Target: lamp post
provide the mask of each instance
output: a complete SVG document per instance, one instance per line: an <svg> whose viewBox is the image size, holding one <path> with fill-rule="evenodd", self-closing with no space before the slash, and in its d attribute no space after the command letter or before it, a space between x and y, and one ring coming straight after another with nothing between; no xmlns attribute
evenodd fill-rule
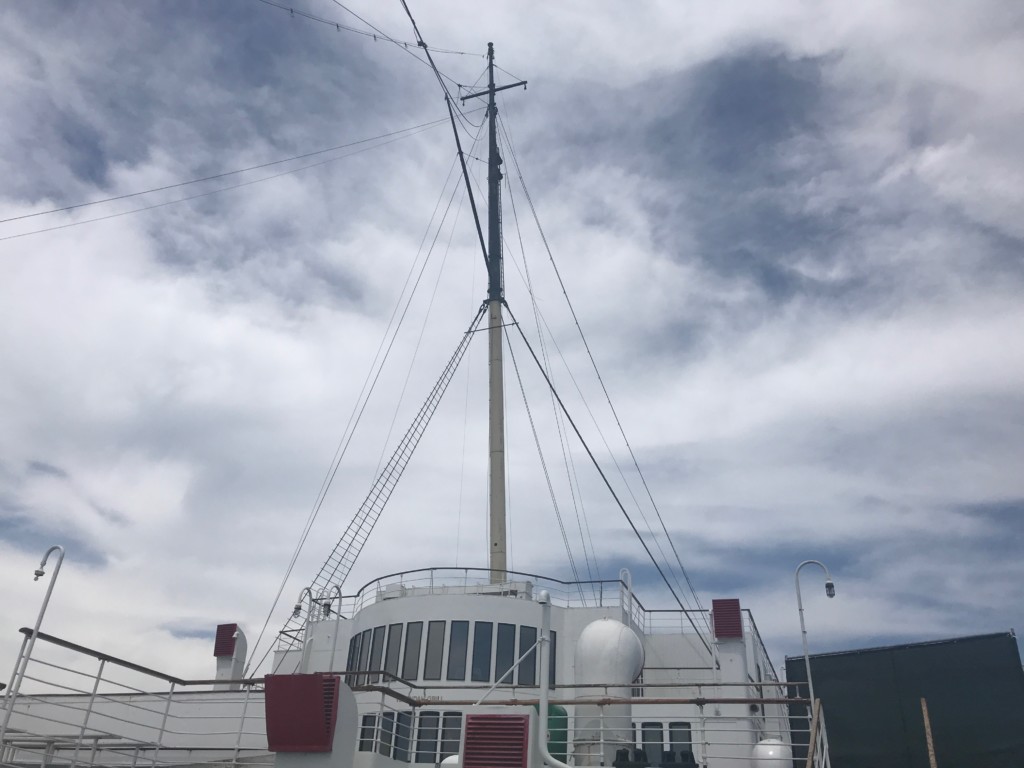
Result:
<svg viewBox="0 0 1024 768"><path fill-rule="evenodd" d="M303 598L305 596L308 600L306 616L304 624L303 638L303 642L298 670L298 673L305 674L308 666L309 650L309 629L312 618L313 611L313 607L315 600L310 587L304 587L300 592L293 610L293 618L297 618L301 615Z"/></svg>
<svg viewBox="0 0 1024 768"><path fill-rule="evenodd" d="M58 575L66 552L61 545L53 545L45 552L39 566L34 572L34 581L45 575L45 567L49 557L55 551L59 553L58 558L33 629L25 644L6 696L7 703L2 724L0 724L0 748L6 734L11 716L21 684L24 678L27 666L29 660Z"/></svg>
<svg viewBox="0 0 1024 768"><path fill-rule="evenodd" d="M799 578L801 569L808 565L817 565L823 570L826 576L825 588L827 597L832 599L835 595L835 585L828 568L822 562L815 560L807 560L802 562L797 566L795 574L795 581L804 657L810 701L809 712L813 711L814 702L815 698L810 665L808 644L804 618L804 612L801 595Z"/></svg>

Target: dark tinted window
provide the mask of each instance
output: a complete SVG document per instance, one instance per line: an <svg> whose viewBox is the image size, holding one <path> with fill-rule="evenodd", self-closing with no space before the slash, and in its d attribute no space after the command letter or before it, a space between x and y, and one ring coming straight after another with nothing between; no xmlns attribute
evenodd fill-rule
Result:
<svg viewBox="0 0 1024 768"><path fill-rule="evenodd" d="M376 721L376 715L372 714L366 714L362 716L359 741L359 751L372 751L375 739Z"/></svg>
<svg viewBox="0 0 1024 768"><path fill-rule="evenodd" d="M350 639L349 646L349 650L346 665L346 671L352 671L356 670L358 664L360 644L360 635L356 634Z"/></svg>
<svg viewBox="0 0 1024 768"><path fill-rule="evenodd" d="M642 748L646 758L649 763L655 765L660 764L663 750L663 735L662 724L659 722L643 722L641 726Z"/></svg>
<svg viewBox="0 0 1024 768"><path fill-rule="evenodd" d="M668 724L669 730L669 748L673 754L675 762L683 762L682 757L684 753L688 753L692 756L692 737L691 726L689 722L671 722Z"/></svg>
<svg viewBox="0 0 1024 768"><path fill-rule="evenodd" d="M369 661L372 630L368 629L361 633L360 640L360 658L358 668L360 672L369 669ZM358 686L366 682L366 676L357 676L355 682Z"/></svg>
<svg viewBox="0 0 1024 768"><path fill-rule="evenodd" d="M387 673L398 676L399 659L403 629L403 625L399 623L389 625L388 632L385 659L383 668Z"/></svg>
<svg viewBox="0 0 1024 768"><path fill-rule="evenodd" d="M381 714L379 741L377 752L390 758L394 734L395 720L395 712L385 712Z"/></svg>
<svg viewBox="0 0 1024 768"><path fill-rule="evenodd" d="M412 712L400 712L397 714L395 735L394 742L394 751L393 756L395 760L402 762L409 762L412 743Z"/></svg>
<svg viewBox="0 0 1024 768"><path fill-rule="evenodd" d="M413 622L408 624L406 635L402 676L405 680L414 681L419 678L419 668L420 652L423 624L422 622Z"/></svg>
<svg viewBox="0 0 1024 768"><path fill-rule="evenodd" d="M495 671L494 680L509 684L513 682L510 676L504 680L501 679L509 670L515 660L515 637L516 627L512 624L499 623L497 629L497 637L495 659Z"/></svg>
<svg viewBox="0 0 1024 768"><path fill-rule="evenodd" d="M373 670L381 670L383 651L385 636L385 626L378 626L373 629L371 645L371 652L368 669ZM371 675L367 677L369 683L376 683L379 679L379 675Z"/></svg>
<svg viewBox="0 0 1024 768"><path fill-rule="evenodd" d="M518 669L518 684L531 686L536 684L536 649L533 649L523 660ZM518 656L522 658L537 641L537 631L536 627L520 626L519 652Z"/></svg>
<svg viewBox="0 0 1024 768"><path fill-rule="evenodd" d="M438 712L424 711L419 714L417 731L415 763L437 763L436 757L439 732L439 721L440 717Z"/></svg>
<svg viewBox="0 0 1024 768"><path fill-rule="evenodd" d="M440 759L459 753L461 737L462 715L460 712L445 712L443 716L441 735L441 742L440 746L441 750Z"/></svg>
<svg viewBox="0 0 1024 768"><path fill-rule="evenodd" d="M479 682L490 682L493 623L489 622L474 622L474 634L471 673L471 680Z"/></svg>
<svg viewBox="0 0 1024 768"><path fill-rule="evenodd" d="M550 644L549 656L550 660L549 667L549 685L553 687L556 683L556 673L555 675L557 656L557 633L554 631L550 631Z"/></svg>
<svg viewBox="0 0 1024 768"><path fill-rule="evenodd" d="M442 662L444 647L445 621L431 621L428 625L427 639L423 675L423 680L441 680Z"/></svg>
<svg viewBox="0 0 1024 768"><path fill-rule="evenodd" d="M468 647L469 621L452 621L451 626L449 644L449 650L447 666L447 680L465 680L466 672L466 660Z"/></svg>

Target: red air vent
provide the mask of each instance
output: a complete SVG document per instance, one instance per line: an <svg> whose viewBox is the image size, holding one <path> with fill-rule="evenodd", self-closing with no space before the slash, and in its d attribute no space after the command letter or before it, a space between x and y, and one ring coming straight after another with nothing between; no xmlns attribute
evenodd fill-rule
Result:
<svg viewBox="0 0 1024 768"><path fill-rule="evenodd" d="M465 736L462 763L463 768L528 768L528 743L529 717L525 715L466 715Z"/></svg>
<svg viewBox="0 0 1024 768"><path fill-rule="evenodd" d="M270 675L265 678L266 689L265 693L266 725L269 750L277 752L331 752L338 707L338 677L331 675L316 673L300 675Z"/></svg>
<svg viewBox="0 0 1024 768"><path fill-rule="evenodd" d="M714 634L717 639L730 639L743 637L742 617L739 599L714 599L712 603L713 626Z"/></svg>
<svg viewBox="0 0 1024 768"><path fill-rule="evenodd" d="M215 638L214 653L214 657L231 657L234 655L236 643L236 634L239 626L236 623L218 625Z"/></svg>

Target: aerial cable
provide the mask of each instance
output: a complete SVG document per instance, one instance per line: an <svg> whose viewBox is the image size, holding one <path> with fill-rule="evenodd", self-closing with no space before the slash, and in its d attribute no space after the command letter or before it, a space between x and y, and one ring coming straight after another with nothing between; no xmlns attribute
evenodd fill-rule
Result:
<svg viewBox="0 0 1024 768"><path fill-rule="evenodd" d="M344 155L312 163L261 178L226 186L200 193L115 213L1 237L0 241L10 240L111 219L156 209L213 195L218 193L237 189L272 180L304 170L333 163L353 156L412 136L434 125L426 123L427 127L397 136L373 145L357 149Z"/></svg>
<svg viewBox="0 0 1024 768"><path fill-rule="evenodd" d="M711 648L700 629L698 629L686 607L676 592L661 566L618 496L569 412L543 367L511 309L506 306L511 319L547 384L557 400L566 418L612 497L632 529L673 597L691 624L705 648L711 654Z"/></svg>
<svg viewBox="0 0 1024 768"><path fill-rule="evenodd" d="M582 601L586 606L586 599L578 571L563 521L550 475L527 397L525 389L509 335L507 326L504 330L506 338L509 342L508 347L530 426L553 508L565 548L572 573Z"/></svg>
<svg viewBox="0 0 1024 768"><path fill-rule="evenodd" d="M240 169L223 172L203 177L175 183L140 191L133 192L47 210L0 219L0 224L106 203L185 186L197 183L214 180L251 171L344 149L405 133L426 129L446 122L445 117L433 121L332 147L272 161ZM487 108L480 107L476 112Z"/></svg>
<svg viewBox="0 0 1024 768"><path fill-rule="evenodd" d="M577 503L578 479L575 487L573 483L574 463L572 472L570 472L571 453L568 448L562 417L554 398L549 392L559 438L559 445L561 450L583 551L589 580L594 581L596 571L598 581L600 577L597 567L596 551L594 551L594 566L591 565L591 555L588 549L581 518L582 493ZM532 284L514 197L509 180L506 176L506 187L522 256L526 282L538 335L538 339L545 368L550 373L551 368L546 345L542 336L539 316L540 310ZM593 550L593 543L591 537L589 549ZM589 537L589 522L586 529ZM586 517L584 508L583 517Z"/></svg>
<svg viewBox="0 0 1024 768"><path fill-rule="evenodd" d="M280 586L255 644L246 669L247 673L258 648L290 577L298 558L326 498L327 493L331 486L372 395L405 317L415 286L405 301L405 309L399 314L417 264L436 217L455 168L454 158L417 251L409 270L371 364L324 478ZM272 644L257 665L257 669L272 649Z"/></svg>
<svg viewBox="0 0 1024 768"><path fill-rule="evenodd" d="M545 234L539 221L534 204L525 183L514 148L510 145L510 153L526 198L533 215L546 250L580 336L613 416L648 497L674 554L680 570L699 610L703 611L700 600L687 571L680 558L674 542L668 532L662 516L628 439L611 399L578 319L555 261ZM641 509L642 516L646 519Z"/></svg>

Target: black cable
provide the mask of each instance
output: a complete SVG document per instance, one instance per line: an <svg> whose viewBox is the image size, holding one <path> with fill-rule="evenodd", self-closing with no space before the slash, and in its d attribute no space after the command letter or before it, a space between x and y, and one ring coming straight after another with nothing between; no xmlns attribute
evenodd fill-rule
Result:
<svg viewBox="0 0 1024 768"><path fill-rule="evenodd" d="M0 224L101 204L181 187L193 184L222 178L314 156L351 147L404 133L432 127L445 122L444 117L434 121L329 148L306 153L235 170L222 172L208 176L136 192L129 193L48 210L1 219Z"/></svg>
<svg viewBox="0 0 1024 768"><path fill-rule="evenodd" d="M670 582L661 566L651 551L628 512L625 508L569 412L536 355L526 336L511 310L506 305L511 318L532 357L576 435L612 497L629 524L645 551L675 600L691 624L707 651L711 653L711 648L703 634L697 627L685 606Z"/></svg>
<svg viewBox="0 0 1024 768"><path fill-rule="evenodd" d="M227 186L185 197L106 215L17 234L0 237L0 241L10 240L106 220L189 201L271 180L300 171L332 163L399 140L414 135L420 131L416 131L395 137L371 146L362 148L342 156L313 163L258 179Z"/></svg>

